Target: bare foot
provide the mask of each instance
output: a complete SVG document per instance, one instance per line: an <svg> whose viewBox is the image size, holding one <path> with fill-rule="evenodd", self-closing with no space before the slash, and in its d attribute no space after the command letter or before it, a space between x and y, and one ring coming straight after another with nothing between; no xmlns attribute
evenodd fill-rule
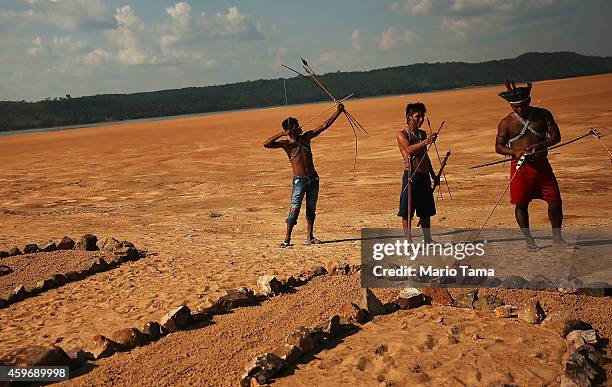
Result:
<svg viewBox="0 0 612 387"><path fill-rule="evenodd" d="M306 245L320 244L324 243L322 241L318 240L319 239L312 237L314 238L308 239L305 242Z"/></svg>
<svg viewBox="0 0 612 387"><path fill-rule="evenodd" d="M534 238L526 241L526 248L528 252L536 252L540 249L539 248L535 242Z"/></svg>
<svg viewBox="0 0 612 387"><path fill-rule="evenodd" d="M563 239L556 239L555 241L554 239L552 244L553 248L564 249L568 249L572 250L576 248L576 244L566 241Z"/></svg>

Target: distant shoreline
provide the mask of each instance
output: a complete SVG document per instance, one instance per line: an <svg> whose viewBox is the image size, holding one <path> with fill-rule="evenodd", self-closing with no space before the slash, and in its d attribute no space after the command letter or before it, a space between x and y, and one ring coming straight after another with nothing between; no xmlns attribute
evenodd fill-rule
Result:
<svg viewBox="0 0 612 387"><path fill-rule="evenodd" d="M267 106L239 109L223 110L211 112L196 113L135 119L106 121L88 124L82 124L53 127L46 127L26 129L0 130L0 137L24 134L30 134L44 132L50 132L92 128L103 127L122 124L163 121L193 117L211 116L235 112L259 110L285 108L285 105L274 105L272 106ZM356 98L350 100L367 100L392 97L398 97L411 95L426 94L441 92L449 92L478 89L490 87L503 84L489 84L483 85L433 90L411 93L390 94ZM549 82L590 77L606 76L612 73L604 73L574 77L556 78L537 81L536 83ZM287 106L302 106L327 103L331 105L332 101L327 101L324 100L312 102L291 104Z"/></svg>

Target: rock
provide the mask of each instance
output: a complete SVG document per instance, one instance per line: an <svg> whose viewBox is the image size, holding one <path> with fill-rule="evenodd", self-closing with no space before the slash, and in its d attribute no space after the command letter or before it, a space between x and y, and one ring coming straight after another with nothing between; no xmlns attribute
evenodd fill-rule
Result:
<svg viewBox="0 0 612 387"><path fill-rule="evenodd" d="M138 260L140 256L138 250L134 247L119 247L114 250L114 257L117 262L122 263L129 261L133 261Z"/></svg>
<svg viewBox="0 0 612 387"><path fill-rule="evenodd" d="M311 332L308 328L304 327L300 327L295 331L291 333L286 337L285 342L286 344L298 346L303 353L309 353L315 349L315 342L312 337Z"/></svg>
<svg viewBox="0 0 612 387"><path fill-rule="evenodd" d="M21 255L22 253L19 249L18 247L14 247L10 249L8 253L9 253L9 256L14 256Z"/></svg>
<svg viewBox="0 0 612 387"><path fill-rule="evenodd" d="M382 303L374 294L369 288L362 288L361 308L366 310L370 316L374 317L373 316L385 314L386 312L384 305Z"/></svg>
<svg viewBox="0 0 612 387"><path fill-rule="evenodd" d="M99 250L111 252L113 252L116 248L120 247L121 243L120 241L116 239L111 237L107 237L102 244L98 243Z"/></svg>
<svg viewBox="0 0 612 387"><path fill-rule="evenodd" d="M241 377L240 384L243 387L250 387L254 385L256 386L260 384L267 384L270 378L282 371L288 368L289 364L278 356L272 353L266 353L256 357L246 368L246 373Z"/></svg>
<svg viewBox="0 0 612 387"><path fill-rule="evenodd" d="M219 299L220 304L224 306L227 310L235 308L253 305L257 303L257 298L251 290L246 288L239 289L231 289L226 291L226 294Z"/></svg>
<svg viewBox="0 0 612 387"><path fill-rule="evenodd" d="M218 300L214 300L210 298L206 298L203 303L199 305L196 309L197 312L204 312L210 314L211 316L215 315L224 314L228 312L225 306Z"/></svg>
<svg viewBox="0 0 612 387"><path fill-rule="evenodd" d="M600 366L599 362L603 360L600 355L595 349L588 345L584 345L571 354L564 367L564 371L561 386L591 386L593 381L598 378Z"/></svg>
<svg viewBox="0 0 612 387"><path fill-rule="evenodd" d="M148 322L143 328L142 333L148 336L149 340L152 341L158 341L161 336L161 327L159 323L155 322L151 321L153 322Z"/></svg>
<svg viewBox="0 0 612 387"><path fill-rule="evenodd" d="M121 346L117 343L112 340L101 335L96 335L93 340L94 346L92 353L96 359L106 358L112 356L113 354L122 350Z"/></svg>
<svg viewBox="0 0 612 387"><path fill-rule="evenodd" d="M23 285L19 286L18 286L14 289L13 290L11 294L13 300L12 302L18 301L24 299L28 294L27 290L26 289Z"/></svg>
<svg viewBox="0 0 612 387"><path fill-rule="evenodd" d="M41 245L40 249L44 252L48 252L55 251L57 248L55 241L51 240L49 240Z"/></svg>
<svg viewBox="0 0 612 387"><path fill-rule="evenodd" d="M128 351L136 347L145 345L148 341L147 336L135 328L124 328L116 331L111 335L111 339L121 346L122 350Z"/></svg>
<svg viewBox="0 0 612 387"><path fill-rule="evenodd" d="M60 242L57 246L57 250L69 250L73 249L75 245L75 241L70 238L66 236L60 241Z"/></svg>
<svg viewBox="0 0 612 387"><path fill-rule="evenodd" d="M8 365L21 367L36 366L70 366L70 358L63 349L57 346L46 347L38 346L31 346L29 347L24 347L11 352L0 360Z"/></svg>
<svg viewBox="0 0 612 387"><path fill-rule="evenodd" d="M612 288L606 283L590 283L585 285L582 288L578 289L578 294L590 296L595 297L607 297L612 296Z"/></svg>
<svg viewBox="0 0 612 387"><path fill-rule="evenodd" d="M54 274L51 278L51 280L53 280L56 286L60 286L68 282L66 278L65 275L61 274Z"/></svg>
<svg viewBox="0 0 612 387"><path fill-rule="evenodd" d="M292 288L300 285L298 280L293 276L288 276L288 277L282 280L281 282L283 287L286 288Z"/></svg>
<svg viewBox="0 0 612 387"><path fill-rule="evenodd" d="M510 276L502 281L500 287L514 289L519 289L524 288L524 287L528 282L527 280L522 277L518 276Z"/></svg>
<svg viewBox="0 0 612 387"><path fill-rule="evenodd" d="M473 304L475 309L493 311L497 308L505 305L505 301L493 295L487 295L482 298L477 299Z"/></svg>
<svg viewBox="0 0 612 387"><path fill-rule="evenodd" d="M282 283L273 275L263 275L259 277L257 283L260 288L261 293L266 296L272 296L280 294L282 291Z"/></svg>
<svg viewBox="0 0 612 387"><path fill-rule="evenodd" d="M37 244L27 244L24 248L23 252L26 254L36 253L40 251L41 251L38 246Z"/></svg>
<svg viewBox="0 0 612 387"><path fill-rule="evenodd" d="M96 273L104 271L108 269L108 264L103 258L99 257L94 259L90 266L88 270L91 273Z"/></svg>
<svg viewBox="0 0 612 387"><path fill-rule="evenodd" d="M472 290L461 292L454 301L452 306L461 308L465 308L474 309L474 303L477 298L478 289L472 289Z"/></svg>
<svg viewBox="0 0 612 387"><path fill-rule="evenodd" d="M420 290L423 294L428 302L433 305L451 306L453 303L453 298L449 292L446 288L422 288L418 290Z"/></svg>
<svg viewBox="0 0 612 387"><path fill-rule="evenodd" d="M173 332L184 329L189 322L190 317L191 313L190 309L186 305L182 305L172 310L164 316L160 322L160 325L168 331Z"/></svg>
<svg viewBox="0 0 612 387"><path fill-rule="evenodd" d="M302 350L297 346L284 343L272 352L272 353L291 364L296 364L299 359L303 354Z"/></svg>
<svg viewBox="0 0 612 387"><path fill-rule="evenodd" d="M340 317L345 319L349 321L355 321L362 324L368 321L369 317L368 313L357 305L348 301L339 311L338 314Z"/></svg>
<svg viewBox="0 0 612 387"><path fill-rule="evenodd" d="M1 309L5 308L8 304L8 300L4 299L5 298L0 298L0 309Z"/></svg>
<svg viewBox="0 0 612 387"><path fill-rule="evenodd" d="M567 279L563 279L559 281L556 285L557 290L561 295L570 294L576 294L579 288L583 285L583 281L579 279L575 278L569 278Z"/></svg>
<svg viewBox="0 0 612 387"><path fill-rule="evenodd" d="M504 305L494 309L494 312L497 318L506 318L517 317L518 308L514 306L510 305Z"/></svg>
<svg viewBox="0 0 612 387"><path fill-rule="evenodd" d="M202 323L207 322L211 320L213 315L207 311L205 310L196 310L191 312L189 319L189 324Z"/></svg>
<svg viewBox="0 0 612 387"><path fill-rule="evenodd" d="M88 275L81 272L73 271L72 271L65 274L66 280L68 282L72 282L80 280L86 277Z"/></svg>
<svg viewBox="0 0 612 387"><path fill-rule="evenodd" d="M588 330L584 330L580 331L581 336L587 344L596 345L598 341L597 334L595 330L591 329L586 329Z"/></svg>
<svg viewBox="0 0 612 387"><path fill-rule="evenodd" d="M502 280L497 277L487 277L480 285L481 288L495 288L500 287L501 283L502 285Z"/></svg>
<svg viewBox="0 0 612 387"><path fill-rule="evenodd" d="M316 276L321 276L327 274L327 270L322 266L316 266L311 269L311 270L315 277Z"/></svg>
<svg viewBox="0 0 612 387"><path fill-rule="evenodd" d="M333 316L332 316L323 329L324 333L332 337L336 336L340 333L341 329L340 315L335 315Z"/></svg>
<svg viewBox="0 0 612 387"><path fill-rule="evenodd" d="M571 331L578 330L589 329L590 325L579 320L574 313L566 310L561 311L556 311L551 313L541 322L541 326L556 333L562 337L566 337Z"/></svg>
<svg viewBox="0 0 612 387"><path fill-rule="evenodd" d="M4 265L0 265L0 277L6 275L7 275L13 272L13 270L8 266Z"/></svg>
<svg viewBox="0 0 612 387"><path fill-rule="evenodd" d="M530 281L526 284L523 286L528 289L533 289L548 290L552 291L556 290L556 286L547 278L541 275L537 275Z"/></svg>
<svg viewBox="0 0 612 387"><path fill-rule="evenodd" d="M402 310L406 310L416 308L426 304L427 302L425 295L415 288L406 288L402 289L394 301L398 306Z"/></svg>
<svg viewBox="0 0 612 387"><path fill-rule="evenodd" d="M2 258L6 258L10 256L10 254L8 252L4 251L0 251L0 259Z"/></svg>
<svg viewBox="0 0 612 387"><path fill-rule="evenodd" d="M46 279L39 281L36 285L36 287L42 291L46 291L54 288L56 285L55 281L52 279Z"/></svg>
<svg viewBox="0 0 612 387"><path fill-rule="evenodd" d="M344 275L349 274L350 270L350 267L348 263L340 263L336 260L331 260L325 265L325 269L328 274L331 275Z"/></svg>
<svg viewBox="0 0 612 387"><path fill-rule="evenodd" d="M98 251L99 249L97 245L98 238L95 235L91 234L84 234L80 239L77 245L78 250L89 251Z"/></svg>
<svg viewBox="0 0 612 387"><path fill-rule="evenodd" d="M526 302L523 306L518 312L518 318L523 321L533 324L538 324L544 320L545 316L544 312L539 302L536 298L532 298L532 299Z"/></svg>
<svg viewBox="0 0 612 387"><path fill-rule="evenodd" d="M566 338L566 342L567 346L570 351L571 352L573 352L577 349L586 344L586 342L582 336L582 331L576 330L567 334Z"/></svg>
<svg viewBox="0 0 612 387"><path fill-rule="evenodd" d="M89 360L95 360L94 355L90 352L84 350L80 347L69 350L66 352L70 359L70 366L69 364L70 369L74 369L78 368L82 366Z"/></svg>

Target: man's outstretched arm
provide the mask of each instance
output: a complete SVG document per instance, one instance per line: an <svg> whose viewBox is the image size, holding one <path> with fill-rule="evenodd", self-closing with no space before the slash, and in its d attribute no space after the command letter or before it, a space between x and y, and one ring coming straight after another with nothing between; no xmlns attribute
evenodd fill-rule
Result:
<svg viewBox="0 0 612 387"><path fill-rule="evenodd" d="M286 130L273 136L266 140L263 144L264 147L269 149L274 148L281 148L284 146L284 142L278 141L281 137L288 135L289 131Z"/></svg>
<svg viewBox="0 0 612 387"><path fill-rule="evenodd" d="M344 105L340 103L337 107L337 109L332 116L321 125L317 128L310 131L305 132L303 135L311 139L317 136L330 127L344 110Z"/></svg>

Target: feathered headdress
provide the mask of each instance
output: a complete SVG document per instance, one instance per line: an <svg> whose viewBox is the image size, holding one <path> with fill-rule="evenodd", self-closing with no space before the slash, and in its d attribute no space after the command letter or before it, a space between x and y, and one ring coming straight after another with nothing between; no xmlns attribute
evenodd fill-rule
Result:
<svg viewBox="0 0 612 387"><path fill-rule="evenodd" d="M527 83L527 87L517 87L514 81L508 81L508 79L505 83L507 90L499 93L500 98L501 97L511 104L519 104L523 102L529 98L532 87L532 83Z"/></svg>

